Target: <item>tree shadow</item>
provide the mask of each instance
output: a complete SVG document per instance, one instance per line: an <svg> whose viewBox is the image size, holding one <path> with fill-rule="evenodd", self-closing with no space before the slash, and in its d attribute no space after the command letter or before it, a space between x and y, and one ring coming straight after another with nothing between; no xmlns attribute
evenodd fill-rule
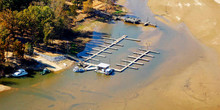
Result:
<svg viewBox="0 0 220 110"><path fill-rule="evenodd" d="M0 84L7 85L5 86L17 85L18 83L10 81L0 81Z"/></svg>
<svg viewBox="0 0 220 110"><path fill-rule="evenodd" d="M37 47L36 50L43 53L46 52L56 53L61 54L68 54L75 55L80 52L81 52L85 49L86 43L87 43L95 37L100 37L108 35L107 33L103 33L94 31L76 31L65 35L64 37L57 39L53 39L55 42L55 40L59 40L59 42L57 43L52 43L47 46L42 46L43 44L42 45Z"/></svg>

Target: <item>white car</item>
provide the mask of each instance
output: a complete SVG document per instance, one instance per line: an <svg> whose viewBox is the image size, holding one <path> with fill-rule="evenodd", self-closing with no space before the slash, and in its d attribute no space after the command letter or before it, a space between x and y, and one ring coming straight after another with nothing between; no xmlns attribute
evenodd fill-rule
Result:
<svg viewBox="0 0 220 110"><path fill-rule="evenodd" d="M13 74L11 75L14 77L19 77L24 76L29 74L23 69L20 69Z"/></svg>

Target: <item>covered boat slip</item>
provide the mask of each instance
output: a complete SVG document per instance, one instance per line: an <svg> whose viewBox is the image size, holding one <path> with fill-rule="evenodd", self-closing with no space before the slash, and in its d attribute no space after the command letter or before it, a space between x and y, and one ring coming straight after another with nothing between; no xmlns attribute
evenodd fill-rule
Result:
<svg viewBox="0 0 220 110"><path fill-rule="evenodd" d="M106 56L102 53L109 55L113 53L115 51L120 51L120 46L121 48L122 44L118 44L124 40L127 40L139 42L142 40L131 38L127 38L128 36L126 35L124 35L117 39L113 38L107 38L103 37L102 39L106 39L114 42L110 43L106 43L108 44L107 46L105 42L103 43L106 45L97 46L100 48L93 48L91 49L97 52L87 52L85 53L91 55L88 57L80 56L85 60L81 62L80 61L80 65L82 65L86 71L96 70L94 69L96 68L99 70L101 68L105 69L110 68L110 64L100 62L100 59L102 58L95 58L98 57L106 58ZM121 59L121 62L125 62L129 64L122 65L124 64L116 64L116 67L114 68L111 67L111 69L115 70L117 72L122 72L126 70L128 68L138 70L138 67L133 67L131 66L136 64L139 65L143 65L145 64L137 61L141 61L139 60L147 62L151 61L142 57L149 57L154 58L154 56L148 54L153 53L159 54L159 53L154 51L142 49L140 47L139 50L141 52L133 52L134 56L129 56L129 55L126 57L132 59L130 60ZM115 47L113 46L117 46L117 48ZM92 63L92 62L96 62L96 63ZM97 63L98 61L99 63L98 65ZM109 61L110 63L110 58Z"/></svg>

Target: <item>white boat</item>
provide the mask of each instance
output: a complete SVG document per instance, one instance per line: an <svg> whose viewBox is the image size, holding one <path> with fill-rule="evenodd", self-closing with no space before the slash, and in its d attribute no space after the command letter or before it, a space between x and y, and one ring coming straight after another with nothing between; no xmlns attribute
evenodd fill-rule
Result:
<svg viewBox="0 0 220 110"><path fill-rule="evenodd" d="M73 71L76 72L80 72L81 73L86 71L82 68L80 68L77 66L75 67L74 67Z"/></svg>
<svg viewBox="0 0 220 110"><path fill-rule="evenodd" d="M11 75L14 77L19 77L28 75L28 74L24 69L20 69L13 74Z"/></svg>
<svg viewBox="0 0 220 110"><path fill-rule="evenodd" d="M114 69L109 68L110 64L101 63L98 65L97 66L96 72L99 73L101 73L107 75L111 75L114 71Z"/></svg>
<svg viewBox="0 0 220 110"><path fill-rule="evenodd" d="M85 71L91 71L96 70L97 67L95 66L89 66L85 68Z"/></svg>

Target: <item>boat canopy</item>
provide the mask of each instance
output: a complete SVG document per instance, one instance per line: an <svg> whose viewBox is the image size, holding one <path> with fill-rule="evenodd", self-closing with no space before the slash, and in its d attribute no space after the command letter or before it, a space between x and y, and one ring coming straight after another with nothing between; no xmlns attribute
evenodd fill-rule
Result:
<svg viewBox="0 0 220 110"><path fill-rule="evenodd" d="M23 69L18 69L19 73L20 72L26 71Z"/></svg>
<svg viewBox="0 0 220 110"><path fill-rule="evenodd" d="M108 68L110 65L111 64L101 63L97 65L98 67L103 68Z"/></svg>

